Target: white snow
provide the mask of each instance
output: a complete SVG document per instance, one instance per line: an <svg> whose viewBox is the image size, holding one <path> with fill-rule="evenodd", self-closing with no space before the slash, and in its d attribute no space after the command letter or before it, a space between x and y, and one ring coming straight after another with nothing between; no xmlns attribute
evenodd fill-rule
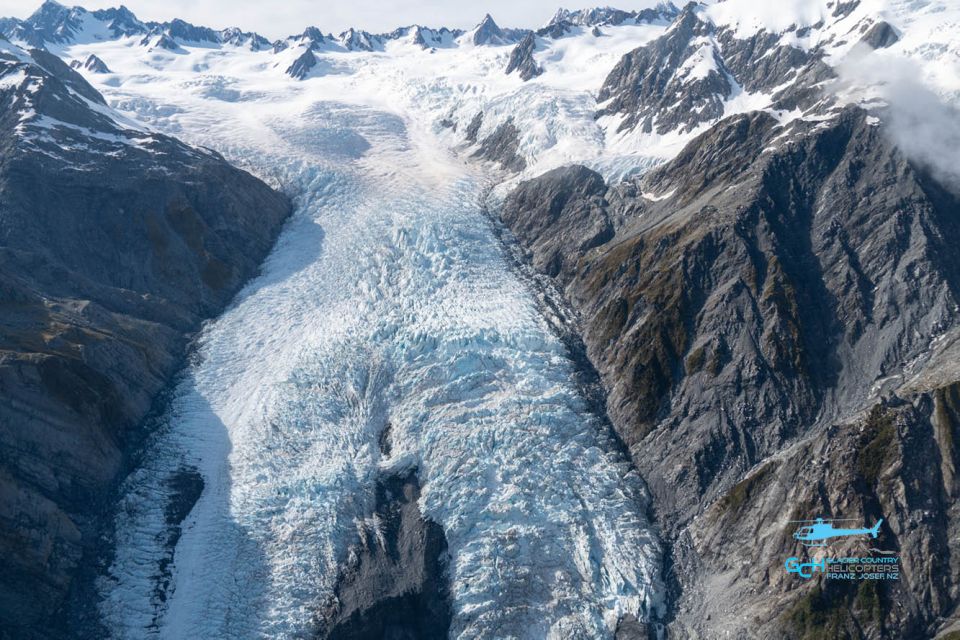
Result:
<svg viewBox="0 0 960 640"><path fill-rule="evenodd" d="M646 199L652 201L660 201L668 199L674 195L676 188L662 194L657 194L650 192L645 192L641 193L641 196Z"/></svg>
<svg viewBox="0 0 960 640"><path fill-rule="evenodd" d="M27 75L21 68L11 73L8 73L0 78L0 90L19 87L27 78Z"/></svg>
<svg viewBox="0 0 960 640"><path fill-rule="evenodd" d="M715 51L714 44L708 40L702 43L695 53L685 60L682 65L678 68L678 73L685 82L690 82L707 78L711 72L719 72L715 57Z"/></svg>
<svg viewBox="0 0 960 640"><path fill-rule="evenodd" d="M738 36L745 38L760 30L776 33L782 32L791 27L801 27L815 24L822 20L826 21L836 4L836 0L780 0L776 2L758 2L754 0L716 0L704 6L703 13L715 24L728 26L734 29Z"/></svg>
<svg viewBox="0 0 960 640"><path fill-rule="evenodd" d="M623 54L661 35L666 26L645 24L605 27L605 36L598 38L579 27L576 35L550 42L545 49L534 54L547 73L527 83L504 73L512 45L496 46L447 46L424 50L409 37L387 42L385 52L347 52L336 45L315 53L318 62L309 79L301 83L284 76L284 72L303 51L303 47L291 47L275 55L269 48L257 53L241 47L192 47L186 43L176 53L159 48L148 51L139 45L139 37L80 43L58 49L59 54L76 59L95 52L114 74L87 74L87 78L115 100L134 97L119 88L163 75L162 87L168 87L172 77L185 82L204 82L213 99L230 100L239 80L246 91L259 91L261 86L284 86L287 91L338 94L344 90L354 95L351 100L382 107L389 111L402 110L429 127L445 146L459 144L464 128L479 110L485 113L481 136L487 135L510 117L528 124L521 128L520 152L529 164L527 175L535 175L550 168L575 161L611 157L607 133L592 117L597 106L595 96L607 74ZM436 123L446 117L457 123L460 135L439 131Z"/></svg>

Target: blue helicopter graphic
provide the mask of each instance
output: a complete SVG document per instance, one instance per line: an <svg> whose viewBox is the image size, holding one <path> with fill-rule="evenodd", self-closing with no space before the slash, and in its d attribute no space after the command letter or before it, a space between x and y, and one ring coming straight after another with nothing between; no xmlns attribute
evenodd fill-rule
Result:
<svg viewBox="0 0 960 640"><path fill-rule="evenodd" d="M833 526L832 522L854 521L850 520L816 518L815 520L803 520L791 522L805 522L814 523L799 527L793 536L796 540L801 541L803 545L810 547L821 547L826 545L826 541L831 538L861 535L868 535L873 538L877 538L883 519L879 519L872 528L837 528Z"/></svg>

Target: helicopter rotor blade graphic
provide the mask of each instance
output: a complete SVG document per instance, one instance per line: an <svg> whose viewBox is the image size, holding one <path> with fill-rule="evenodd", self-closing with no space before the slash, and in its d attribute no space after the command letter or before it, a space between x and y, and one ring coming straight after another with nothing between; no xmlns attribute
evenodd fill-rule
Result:
<svg viewBox="0 0 960 640"><path fill-rule="evenodd" d="M847 519L829 518L816 518L818 519L802 520L793 520L787 521L793 523L816 522L821 522L825 523L832 522L847 522L860 521L860 519L852 518Z"/></svg>

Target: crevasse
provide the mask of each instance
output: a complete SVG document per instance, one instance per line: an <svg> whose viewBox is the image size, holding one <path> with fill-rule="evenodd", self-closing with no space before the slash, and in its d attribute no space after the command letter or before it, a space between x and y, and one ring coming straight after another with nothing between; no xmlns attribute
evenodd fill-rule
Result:
<svg viewBox="0 0 960 640"><path fill-rule="evenodd" d="M306 632L318 605L333 590L338 568L371 513L375 477L384 468L417 467L422 486L421 511L443 528L448 542L454 638L609 637L623 613L645 615L660 608L659 548L643 513L646 503L642 483L579 396L565 348L544 323L530 294L506 262L479 204L483 177L477 169L413 136L405 119L380 110L317 100L297 105L296 117L276 115L269 97L228 113L166 108L147 97L117 99L117 103L155 126L213 147L284 184L296 199L296 212L262 271L225 314L204 329L197 352L143 457L144 464L126 480L116 523L115 556L100 584L103 622L117 638L252 637L291 638ZM196 469L205 489L176 536L171 536L167 510L178 473ZM380 455L378 437L389 422L393 446L389 458Z"/></svg>

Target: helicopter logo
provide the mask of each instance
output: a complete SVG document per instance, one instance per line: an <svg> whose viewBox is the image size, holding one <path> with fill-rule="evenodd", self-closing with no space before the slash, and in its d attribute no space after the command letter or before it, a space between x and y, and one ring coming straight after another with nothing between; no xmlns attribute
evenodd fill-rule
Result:
<svg viewBox="0 0 960 640"><path fill-rule="evenodd" d="M879 519L872 528L837 528L833 526L834 522L854 521L850 520L816 518L815 520L809 520L791 521L813 523L799 527L792 537L809 547L825 547L828 539L833 538L860 535L868 535L873 538L877 538L883 519Z"/></svg>

